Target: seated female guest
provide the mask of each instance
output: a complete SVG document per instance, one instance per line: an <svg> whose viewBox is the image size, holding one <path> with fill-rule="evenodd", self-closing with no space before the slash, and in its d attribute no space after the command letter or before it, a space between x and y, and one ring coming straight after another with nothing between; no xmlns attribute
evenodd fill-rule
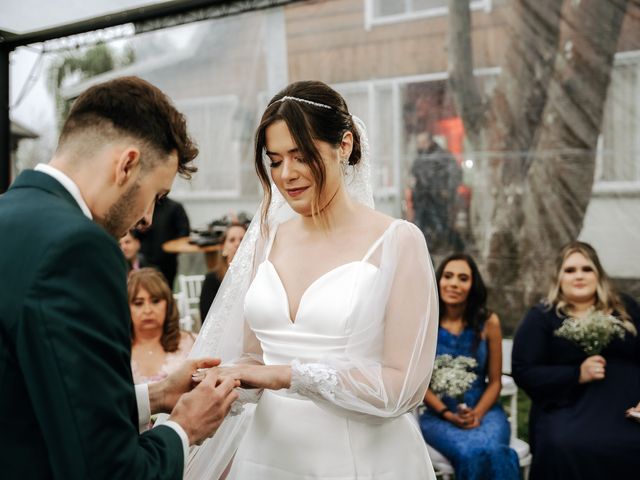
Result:
<svg viewBox="0 0 640 480"><path fill-rule="evenodd" d="M486 307L487 293L484 283L474 260L466 254L454 254L445 259L437 269L436 276L439 289L439 321L437 355L465 356L475 358L478 364L476 369L477 377L464 396L464 403L470 408L457 408L457 400L446 396L439 398L431 389L427 390L424 401L429 409L421 416L420 423L425 441L451 460L457 480L478 479L520 479L517 453L509 447L510 433L509 424L501 405L497 402L501 388L502 342L500 323L497 315L488 311Z"/></svg>
<svg viewBox="0 0 640 480"><path fill-rule="evenodd" d="M131 365L135 384L160 381L181 365L192 347L194 340L192 334L179 330L179 314L171 290L160 272L151 268L144 268L130 273L128 285L128 296L132 321L132 354Z"/></svg>
<svg viewBox="0 0 640 480"><path fill-rule="evenodd" d="M246 225L237 223L233 223L227 229L224 234L222 241L222 250L216 267L206 275L202 286L199 306L201 319L203 323L224 277L246 232Z"/></svg>
<svg viewBox="0 0 640 480"><path fill-rule="evenodd" d="M533 457L531 479L570 479L637 478L640 471L640 425L625 416L627 410L636 404L640 396L640 342L636 334L640 317L639 307L631 298L618 296L612 287L593 248L585 243L576 241L564 246L559 255L552 284L546 301L532 308L524 318L515 336L512 357L512 372L517 383L532 399L529 428ZM602 351L601 355L585 353L579 344L556 334L566 318L571 317L584 326L598 311L618 319L623 337L614 338Z"/></svg>

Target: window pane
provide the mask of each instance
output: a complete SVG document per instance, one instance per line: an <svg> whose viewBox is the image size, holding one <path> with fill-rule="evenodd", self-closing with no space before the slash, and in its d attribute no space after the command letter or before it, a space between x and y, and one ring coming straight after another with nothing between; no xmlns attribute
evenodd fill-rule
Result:
<svg viewBox="0 0 640 480"><path fill-rule="evenodd" d="M394 145L397 140L394 136L394 126L397 116L394 107L391 86L375 87L375 108L373 129L375 136L372 143L373 157L372 161L374 184L377 187L388 189L393 189L396 185L394 163Z"/></svg>
<svg viewBox="0 0 640 480"><path fill-rule="evenodd" d="M373 0L373 11L374 17L378 17L399 14L405 13L406 6L405 5L405 0Z"/></svg>
<svg viewBox="0 0 640 480"><path fill-rule="evenodd" d="M606 104L603 124L602 181L632 181L638 179L636 163L639 153L637 146L640 133L640 123L637 118L637 98L640 86L638 80L638 66L634 63L630 64L617 65L613 71Z"/></svg>
<svg viewBox="0 0 640 480"><path fill-rule="evenodd" d="M437 8L447 7L447 0L413 0L413 11L417 11L428 10L432 9Z"/></svg>
<svg viewBox="0 0 640 480"><path fill-rule="evenodd" d="M184 191L237 191L239 186L238 163L239 163L238 144L234 134L234 115L236 111L237 99L230 97L214 97L185 102L177 102L177 107L182 110L187 118L190 133L198 145L200 152L195 162L199 170L190 182L177 176L175 190Z"/></svg>

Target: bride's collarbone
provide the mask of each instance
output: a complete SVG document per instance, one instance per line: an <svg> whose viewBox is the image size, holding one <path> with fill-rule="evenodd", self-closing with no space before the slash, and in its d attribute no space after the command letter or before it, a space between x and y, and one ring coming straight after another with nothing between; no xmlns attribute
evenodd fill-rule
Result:
<svg viewBox="0 0 640 480"><path fill-rule="evenodd" d="M302 245L293 243L287 245L282 244L278 249L274 248L270 255L270 261L279 271L290 272L296 272L296 275L313 275L313 273L319 274L337 267L343 264L361 260L365 255L367 247L363 245L351 245L337 246L331 243L325 244L319 242Z"/></svg>
<svg viewBox="0 0 640 480"><path fill-rule="evenodd" d="M329 231L307 232L292 228L278 232L274 241L270 254L270 258L288 262L299 262L306 263L312 259L317 259L327 265L335 262L341 263L362 258L368 250L388 229L390 222L365 227L357 225L351 228L343 228Z"/></svg>

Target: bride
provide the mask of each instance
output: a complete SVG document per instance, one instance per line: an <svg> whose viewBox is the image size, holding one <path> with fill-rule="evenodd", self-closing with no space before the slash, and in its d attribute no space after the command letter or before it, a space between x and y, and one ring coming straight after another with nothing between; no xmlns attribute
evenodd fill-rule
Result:
<svg viewBox="0 0 640 480"><path fill-rule="evenodd" d="M213 438L191 453L185 478L211 478L284 480L293 479L429 479L435 476L420 432L410 412L421 402L429 382L435 352L438 306L432 268L423 234L412 224L375 212L369 180L368 147L363 123L349 113L343 97L322 82L308 81L291 84L272 99L256 132L255 166L264 189L263 206L249 230L215 300L190 356L210 355L221 356L226 366L219 368L219 374L240 379L245 406L236 405L236 415L228 418Z"/></svg>

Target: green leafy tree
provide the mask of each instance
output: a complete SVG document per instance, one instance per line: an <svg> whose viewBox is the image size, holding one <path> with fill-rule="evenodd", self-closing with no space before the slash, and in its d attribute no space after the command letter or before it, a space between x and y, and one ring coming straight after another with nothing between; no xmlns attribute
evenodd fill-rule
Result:
<svg viewBox="0 0 640 480"><path fill-rule="evenodd" d="M65 83L70 78L81 81L126 65L134 62L135 58L133 49L129 47L125 48L122 55L118 56L107 44L100 43L81 52L67 53L52 64L49 70L49 88L54 97L58 122L60 126L68 114L72 101L63 97L62 90Z"/></svg>

